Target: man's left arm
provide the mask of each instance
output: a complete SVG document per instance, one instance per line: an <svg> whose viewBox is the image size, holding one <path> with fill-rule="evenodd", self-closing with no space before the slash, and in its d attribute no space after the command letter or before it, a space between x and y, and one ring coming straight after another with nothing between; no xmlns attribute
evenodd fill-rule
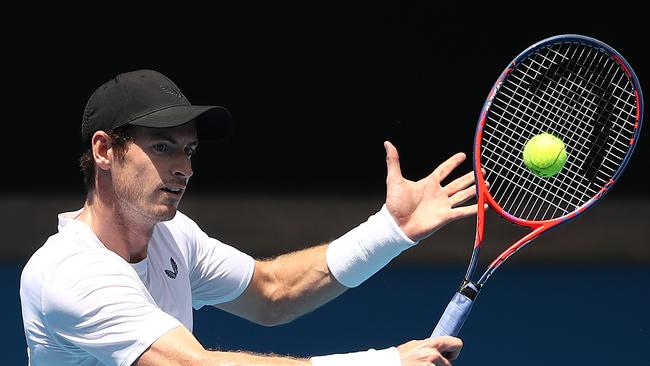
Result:
<svg viewBox="0 0 650 366"><path fill-rule="evenodd" d="M287 323L302 315L312 311L346 291L347 287L342 285L333 277L328 268L326 261L327 243L287 254L268 260L256 260L253 277L246 290L236 299L227 303L216 305L216 307L262 325L271 326Z"/></svg>
<svg viewBox="0 0 650 366"><path fill-rule="evenodd" d="M401 175L398 152L393 145L386 141L387 181L386 202L382 209L367 221L330 243L282 255L270 260L256 261L254 273L248 286L241 296L229 302L215 306L219 308L257 323L269 326L286 323L317 308L341 294L351 287L357 286L378 271L404 250L416 244L450 222L476 214L476 205L462 205L475 195L473 172L468 173L445 185L440 183L466 159L464 154L456 154L441 164L428 176L418 181L409 181Z"/></svg>

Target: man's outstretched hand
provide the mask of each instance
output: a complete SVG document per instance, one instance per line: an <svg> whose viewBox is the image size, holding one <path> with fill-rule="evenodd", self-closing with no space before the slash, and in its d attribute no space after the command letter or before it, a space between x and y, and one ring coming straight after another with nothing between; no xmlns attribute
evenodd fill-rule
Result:
<svg viewBox="0 0 650 366"><path fill-rule="evenodd" d="M470 172L448 183L443 185L443 180L467 158L464 153L456 153L436 168L426 177L417 181L411 181L402 177L397 149L387 140L384 144L386 150L387 170L387 183L386 204L388 210L403 231L411 240L418 241L424 239L445 225L455 220L475 215L477 211L477 204L463 205L466 201L475 196L474 173Z"/></svg>

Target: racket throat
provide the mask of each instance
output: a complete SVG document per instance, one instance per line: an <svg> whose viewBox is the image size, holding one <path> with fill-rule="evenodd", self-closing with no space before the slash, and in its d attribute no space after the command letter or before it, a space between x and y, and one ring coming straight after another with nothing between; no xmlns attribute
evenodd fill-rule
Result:
<svg viewBox="0 0 650 366"><path fill-rule="evenodd" d="M479 291L480 293L481 286L477 283L473 281L465 279L461 284L458 290L458 292L466 297L472 301L474 301L478 295Z"/></svg>

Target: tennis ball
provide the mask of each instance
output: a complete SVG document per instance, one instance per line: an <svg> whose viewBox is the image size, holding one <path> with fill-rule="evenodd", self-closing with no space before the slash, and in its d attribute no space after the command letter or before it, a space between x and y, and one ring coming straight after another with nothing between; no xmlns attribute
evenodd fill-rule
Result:
<svg viewBox="0 0 650 366"><path fill-rule="evenodd" d="M525 144L523 152L523 159L525 164L531 172L539 176L546 177L556 175L563 167L567 159L567 155L563 141L559 138L549 133L541 133L533 137Z"/></svg>

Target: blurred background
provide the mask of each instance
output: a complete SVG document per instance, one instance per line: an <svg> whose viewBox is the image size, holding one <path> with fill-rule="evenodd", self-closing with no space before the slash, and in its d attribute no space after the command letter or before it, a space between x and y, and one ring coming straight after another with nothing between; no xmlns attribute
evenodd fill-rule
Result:
<svg viewBox="0 0 650 366"><path fill-rule="evenodd" d="M334 239L380 209L384 199L385 163L384 140L391 140L399 150L403 176L417 181L459 150L470 155L476 121L488 90L507 63L532 43L557 34L576 33L598 38L618 50L632 66L645 88L650 80L650 64L645 17L637 12L565 4L529 10L505 5L417 2L408 5L396 2L297 4L218 2L181 7L95 5L92 10L50 9L17 6L4 12L0 23L4 88L2 160L5 176L0 182L3 242L0 248L0 270L7 299L3 304L2 320L9 332L2 346L8 364L27 364L18 293L20 272L27 259L56 229L56 213L78 209L83 203L82 181L77 162L82 152L79 135L82 111L92 91L118 73L149 67L170 77L193 103L227 106L238 125L233 135L221 144L202 143L194 159L195 175L180 207L208 233L255 256L268 257ZM648 213L650 198L642 176L649 157L645 131L625 173L604 201L577 219L544 235L515 256L491 278L461 334L466 346L456 365L514 364L650 364L645 349L650 342L649 300L650 262ZM195 313L195 333L205 346L304 356L385 347L428 335L463 276L474 238L474 219L454 222L399 257L369 281L292 324L273 328L259 327L213 309L203 309ZM523 234L524 230L489 216L483 263ZM469 159L451 177L471 170Z"/></svg>

